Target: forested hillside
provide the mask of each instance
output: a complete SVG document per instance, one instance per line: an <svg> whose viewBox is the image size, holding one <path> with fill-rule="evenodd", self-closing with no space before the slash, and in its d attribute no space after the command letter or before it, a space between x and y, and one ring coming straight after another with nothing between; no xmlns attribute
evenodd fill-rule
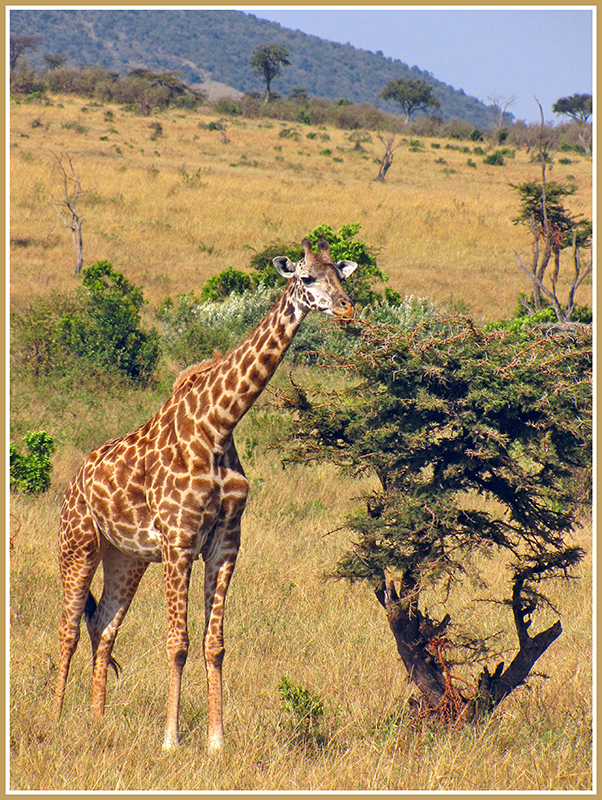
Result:
<svg viewBox="0 0 602 800"><path fill-rule="evenodd" d="M383 55L328 41L280 26L240 11L222 10L104 10L75 9L55 10L22 9L10 11L10 34L41 37L37 50L27 52L27 59L34 68L45 67L43 55L62 53L68 57L68 65L101 65L121 74L140 66L156 71L181 70L183 81L193 86L209 79L223 83L241 92L260 91L264 88L262 80L254 74L249 64L254 48L266 43L281 43L289 52L290 66L284 68L273 89L282 94L298 87L317 97L342 98L351 102L368 102L395 113L399 113L399 105L379 99L379 93L387 82L395 78L418 79L430 84L441 104L440 114L445 119L460 118L482 129L493 125L494 109L433 77L430 73Z"/></svg>

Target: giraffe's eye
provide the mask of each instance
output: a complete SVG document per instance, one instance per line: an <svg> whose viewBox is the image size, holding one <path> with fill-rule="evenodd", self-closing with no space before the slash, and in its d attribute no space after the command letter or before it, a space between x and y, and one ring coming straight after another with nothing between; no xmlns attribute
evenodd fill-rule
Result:
<svg viewBox="0 0 602 800"><path fill-rule="evenodd" d="M315 283L316 280L317 279L311 276L302 276L301 279L305 286L306 285L311 285L311 284Z"/></svg>

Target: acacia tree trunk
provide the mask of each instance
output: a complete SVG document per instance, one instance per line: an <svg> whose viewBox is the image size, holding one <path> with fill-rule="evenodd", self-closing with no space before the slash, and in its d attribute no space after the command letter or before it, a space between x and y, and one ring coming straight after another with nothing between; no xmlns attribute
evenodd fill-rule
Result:
<svg viewBox="0 0 602 800"><path fill-rule="evenodd" d="M504 662L500 662L492 674L485 666L476 682L476 688L470 695L466 690L461 691L454 685L454 678L442 657L442 644L446 641L445 632L451 621L448 614L438 623L418 609L418 592L416 586L400 585L401 598L392 580L386 587L382 586L374 592L385 610L388 622L396 642L398 652L411 680L419 690L422 712L447 721L473 721L490 712L528 677L536 661L561 634L562 628L559 621L533 637L528 636L530 607L524 605L521 594L524 577L515 578L512 604L514 619L519 641L519 649L509 666L504 670Z"/></svg>

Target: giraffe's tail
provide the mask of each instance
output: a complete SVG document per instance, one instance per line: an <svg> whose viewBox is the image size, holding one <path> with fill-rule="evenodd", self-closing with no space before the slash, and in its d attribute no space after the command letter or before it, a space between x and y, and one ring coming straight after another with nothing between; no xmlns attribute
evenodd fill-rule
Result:
<svg viewBox="0 0 602 800"><path fill-rule="evenodd" d="M87 622L91 620L98 606L93 594L89 592L85 603L84 612ZM119 675L122 669L118 662L112 657L109 659L109 665L114 671L117 678L119 678Z"/></svg>

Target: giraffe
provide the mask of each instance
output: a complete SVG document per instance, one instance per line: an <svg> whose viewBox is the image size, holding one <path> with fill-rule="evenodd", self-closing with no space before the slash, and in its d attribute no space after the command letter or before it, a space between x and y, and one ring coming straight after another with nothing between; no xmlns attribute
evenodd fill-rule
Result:
<svg viewBox="0 0 602 800"><path fill-rule="evenodd" d="M135 431L107 442L88 457L67 487L61 510L59 530L59 562L63 594L63 606L59 630L60 660L55 697L57 715L61 713L70 663L79 641L81 617L85 617L92 648L93 667L91 704L94 721L99 722L104 714L108 666L119 672L112 651L116 636L149 563L162 563L168 617L167 650L169 673L167 716L163 746L166 751L179 745L179 711L182 675L189 648L187 624L189 582L194 561L203 558L205 621L203 651L206 672L208 720L207 746L210 753L219 751L224 743L222 713L223 618L226 595L239 550L241 521L249 488L232 438L235 427L267 385L286 352L305 316L314 309L346 321L355 317L354 306L340 283L358 267L354 261L333 262L327 241L321 240L315 253L308 239L302 240L304 254L296 264L283 255L272 261L289 284L267 315L239 346L226 355L186 368L176 380L172 394L155 416ZM103 566L103 591L98 605L89 589L99 563Z"/></svg>

